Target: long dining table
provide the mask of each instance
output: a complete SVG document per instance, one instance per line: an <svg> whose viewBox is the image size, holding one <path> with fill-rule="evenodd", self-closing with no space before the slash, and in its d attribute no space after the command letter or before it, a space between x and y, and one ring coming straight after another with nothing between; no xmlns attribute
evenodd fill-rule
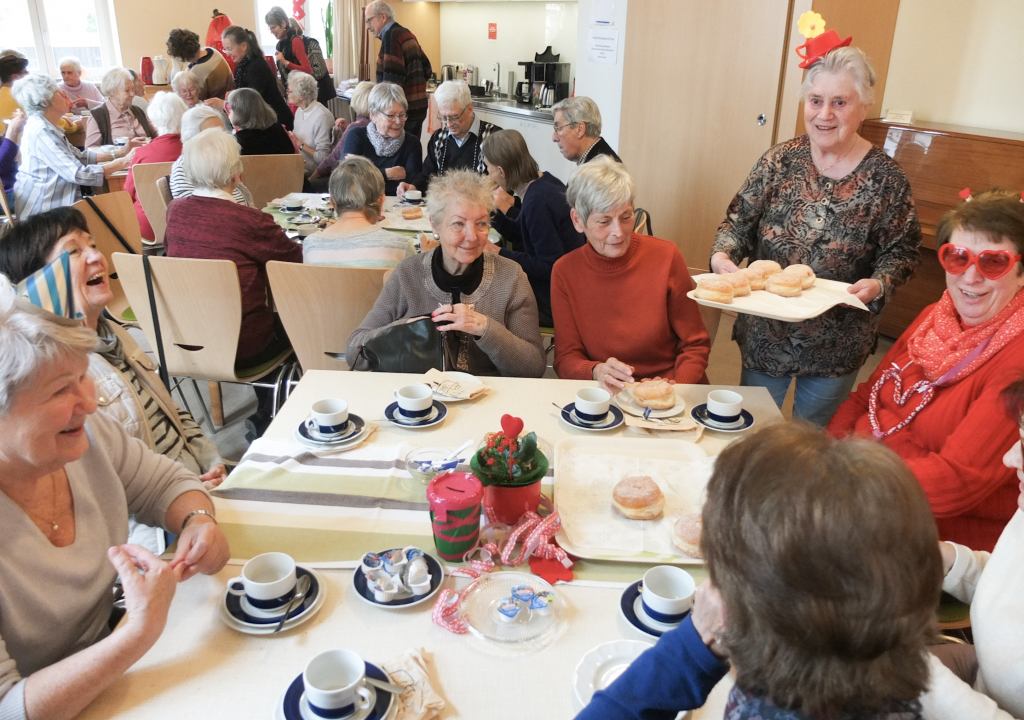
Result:
<svg viewBox="0 0 1024 720"><path fill-rule="evenodd" d="M551 403L563 406L593 382L548 379L482 378L491 389L482 398L447 404L447 416L436 427L413 429L391 424L383 415L397 388L423 380L420 375L311 371L304 375L271 425L214 496L218 520L231 544L233 562L215 576L197 576L179 586L162 637L137 664L87 708L82 718L98 718L275 718L280 697L315 653L334 647L346 647L378 665L414 648L426 659L432 685L447 703L441 718L573 717L580 707L573 693L573 673L582 656L601 643L625 639L655 642L629 625L618 608L624 588L641 577L650 564L579 559L574 566L574 581L554 586L563 606L558 633L553 641L541 650L518 653L473 636L455 634L431 622L432 600L406 609L384 609L367 603L353 590L353 571L364 552L412 544L434 553L424 487L404 470L404 454L418 446L453 448L500 428L500 417L507 413L523 419L526 431L535 431L546 450L564 439L597 435L567 425ZM317 569L326 583L326 600L316 615L305 624L277 635L246 635L229 628L220 617L226 586L246 559L266 551L286 551L300 563ZM293 436L316 400L343 397L354 414L380 426L357 448L331 456L337 470L318 468L308 472L271 455L302 454ZM689 410L715 388L737 390L758 426L782 417L764 388L691 385L677 390ZM719 717L731 682L727 676L692 718ZM743 434L705 430L697 443L711 457ZM602 435L623 440L642 439L641 431L623 426ZM471 579L448 575L443 587L461 590ZM685 566L698 583L707 576L703 565ZM375 486L379 503L360 501ZM668 432L657 434L656 442L675 442ZM557 473L543 482L548 495Z"/></svg>

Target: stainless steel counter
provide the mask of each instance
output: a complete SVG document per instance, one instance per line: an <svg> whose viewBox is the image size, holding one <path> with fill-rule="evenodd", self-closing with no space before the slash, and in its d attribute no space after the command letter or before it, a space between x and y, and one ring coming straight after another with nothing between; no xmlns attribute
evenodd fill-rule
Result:
<svg viewBox="0 0 1024 720"><path fill-rule="evenodd" d="M513 100L499 99L488 97L475 97L471 99L475 107L498 114L503 114L530 119L541 122L553 122L553 114L550 108L536 109L530 104L522 103Z"/></svg>

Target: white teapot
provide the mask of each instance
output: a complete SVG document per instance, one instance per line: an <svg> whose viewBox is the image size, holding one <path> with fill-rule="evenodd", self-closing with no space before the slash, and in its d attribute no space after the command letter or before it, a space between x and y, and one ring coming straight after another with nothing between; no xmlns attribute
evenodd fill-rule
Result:
<svg viewBox="0 0 1024 720"><path fill-rule="evenodd" d="M169 84L170 80L168 73L168 63L167 58L161 55L158 55L153 58L153 85L164 85Z"/></svg>

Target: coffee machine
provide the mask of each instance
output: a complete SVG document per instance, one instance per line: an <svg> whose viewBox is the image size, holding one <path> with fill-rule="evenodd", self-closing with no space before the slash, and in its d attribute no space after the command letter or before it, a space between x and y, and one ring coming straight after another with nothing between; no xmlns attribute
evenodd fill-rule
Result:
<svg viewBox="0 0 1024 720"><path fill-rule="evenodd" d="M531 102L536 98L543 106L547 107L569 96L571 83L570 64L558 62L561 54L553 54L549 45L543 53L536 53L534 61L517 63L525 68L525 81L517 84L516 99L522 102Z"/></svg>

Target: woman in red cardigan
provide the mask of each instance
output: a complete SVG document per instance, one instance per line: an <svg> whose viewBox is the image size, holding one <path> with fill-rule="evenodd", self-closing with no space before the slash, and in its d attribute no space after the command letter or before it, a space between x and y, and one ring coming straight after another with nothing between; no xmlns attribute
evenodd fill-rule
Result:
<svg viewBox="0 0 1024 720"><path fill-rule="evenodd" d="M622 165L602 156L574 170L566 190L571 218L576 230L586 235L587 244L562 256L554 265L551 278L551 303L557 334L554 368L560 378L593 379L614 395L630 382L658 376L681 383L705 383L710 341L696 302L685 295L693 287L685 260L674 243L633 232L634 181Z"/></svg>
<svg viewBox="0 0 1024 720"><path fill-rule="evenodd" d="M839 409L827 428L835 437L851 434L874 436L900 455L914 472L929 499L942 539L989 552L1016 509L1018 491L1014 471L1002 465L1002 456L1019 439L1018 428L1005 414L999 394L1024 373L1024 266L1024 206L1018 197L990 190L944 215L937 229L939 260L946 272L947 289L937 304L927 307L897 341L873 374Z"/></svg>

